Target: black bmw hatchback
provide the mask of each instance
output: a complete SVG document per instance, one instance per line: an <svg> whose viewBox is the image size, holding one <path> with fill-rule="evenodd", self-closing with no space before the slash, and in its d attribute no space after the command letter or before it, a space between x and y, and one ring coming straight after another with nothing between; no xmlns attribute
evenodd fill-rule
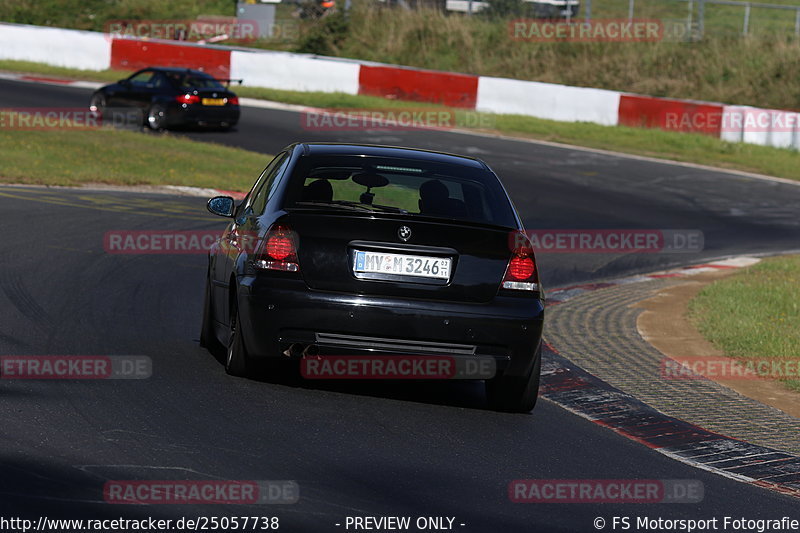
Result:
<svg viewBox="0 0 800 533"><path fill-rule="evenodd" d="M219 80L204 72L183 68L151 67L138 71L127 78L100 88L92 96L90 102L90 110L101 113L122 108L137 108L141 111L144 124L153 130L159 130L182 126L206 126L227 129L236 125L240 117L239 98Z"/></svg>
<svg viewBox="0 0 800 533"><path fill-rule="evenodd" d="M533 251L518 216L499 179L485 163L473 158L405 148L317 143L291 144L271 161L238 207L229 196L214 197L208 203L209 212L233 219L210 251L201 343L210 348L226 348L225 364L228 374L248 375L257 361L272 358L318 359L331 355L362 361L365 356L389 359L407 357L427 361L492 361L492 375L484 375L489 403L498 410L528 412L534 407L538 395L544 303Z"/></svg>

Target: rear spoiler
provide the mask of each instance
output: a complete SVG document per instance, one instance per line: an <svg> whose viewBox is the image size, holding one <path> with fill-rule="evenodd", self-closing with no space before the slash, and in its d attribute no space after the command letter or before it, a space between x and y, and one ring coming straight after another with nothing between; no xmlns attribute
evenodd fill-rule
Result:
<svg viewBox="0 0 800 533"><path fill-rule="evenodd" d="M227 88L228 87L229 87L232 82L237 82L240 86L243 82L243 79L231 79L217 78L217 81L224 82Z"/></svg>

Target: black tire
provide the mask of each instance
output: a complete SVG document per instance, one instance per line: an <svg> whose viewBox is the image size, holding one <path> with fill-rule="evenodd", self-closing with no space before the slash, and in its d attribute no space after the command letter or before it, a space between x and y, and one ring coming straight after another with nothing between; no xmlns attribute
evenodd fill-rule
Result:
<svg viewBox="0 0 800 533"><path fill-rule="evenodd" d="M247 352L241 332L241 327L239 323L238 310L238 306L234 303L231 310L230 329L230 333L227 351L225 361L225 370L230 375L241 377L246 377L250 375L252 364Z"/></svg>
<svg viewBox="0 0 800 533"><path fill-rule="evenodd" d="M107 103L104 93L98 91L93 94L90 100L89 107L90 112L94 114L94 116L101 120L103 119Z"/></svg>
<svg viewBox="0 0 800 533"><path fill-rule="evenodd" d="M157 131L161 131L165 129L167 120L166 113L166 108L160 104L153 104L149 108L145 117L145 124L152 130Z"/></svg>
<svg viewBox="0 0 800 533"><path fill-rule="evenodd" d="M210 281L207 279L206 283L202 321L200 336L200 346L208 349L211 353L215 354L219 352L222 346L216 337L214 329L214 319L213 310L211 302L211 288Z"/></svg>
<svg viewBox="0 0 800 533"><path fill-rule="evenodd" d="M528 377L513 377L501 376L486 381L486 387L487 399L491 408L498 411L521 413L528 413L533 410L537 402L541 370L541 344L537 349L535 363Z"/></svg>
<svg viewBox="0 0 800 533"><path fill-rule="evenodd" d="M89 106L91 111L95 111L101 113L107 104L105 96L102 92L95 92L91 97Z"/></svg>

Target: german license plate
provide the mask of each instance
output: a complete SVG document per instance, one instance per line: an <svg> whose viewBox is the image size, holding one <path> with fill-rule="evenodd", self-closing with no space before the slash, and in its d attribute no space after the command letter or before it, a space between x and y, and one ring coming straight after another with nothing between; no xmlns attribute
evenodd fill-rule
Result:
<svg viewBox="0 0 800 533"><path fill-rule="evenodd" d="M223 98L202 98L202 105L207 106L221 106L225 105L225 99Z"/></svg>
<svg viewBox="0 0 800 533"><path fill-rule="evenodd" d="M442 279L448 279L450 275L451 263L451 258L442 258L390 253L363 251L355 251L354 271L358 273L378 273L414 277L422 277Z"/></svg>

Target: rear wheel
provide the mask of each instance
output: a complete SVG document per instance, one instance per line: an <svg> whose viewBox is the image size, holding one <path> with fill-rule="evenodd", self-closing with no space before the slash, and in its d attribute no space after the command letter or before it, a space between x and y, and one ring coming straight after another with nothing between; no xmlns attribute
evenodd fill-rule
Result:
<svg viewBox="0 0 800 533"><path fill-rule="evenodd" d="M101 117L106 106L106 99L103 93L99 92L95 92L92 96L90 100L90 111L96 113Z"/></svg>
<svg viewBox="0 0 800 533"><path fill-rule="evenodd" d="M155 131L159 131L164 129L166 124L166 108L160 104L152 104L147 112L146 123L149 128Z"/></svg>
<svg viewBox="0 0 800 533"><path fill-rule="evenodd" d="M535 407L537 401L541 370L541 344L537 350L535 362L530 374L525 377L500 376L486 381L486 387L487 399L491 408L498 411L528 413Z"/></svg>
<svg viewBox="0 0 800 533"><path fill-rule="evenodd" d="M252 364L245 347L238 314L238 306L234 303L231 310L229 343L226 356L225 367L227 373L234 376L244 377L249 376Z"/></svg>

